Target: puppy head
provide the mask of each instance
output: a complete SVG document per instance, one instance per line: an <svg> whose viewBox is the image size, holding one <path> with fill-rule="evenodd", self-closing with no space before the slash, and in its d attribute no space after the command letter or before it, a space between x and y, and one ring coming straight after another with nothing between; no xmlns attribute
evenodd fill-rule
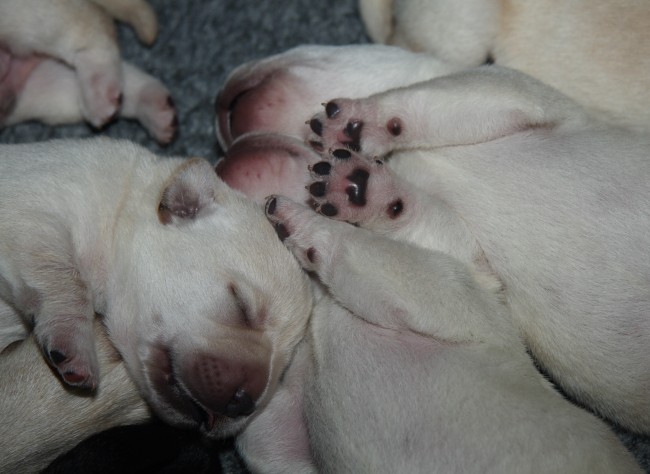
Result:
<svg viewBox="0 0 650 474"><path fill-rule="evenodd" d="M138 202L126 204L116 228L115 276L110 286L108 327L113 341L118 346L133 377L158 414L171 423L192 427L199 426L214 436L229 436L241 429L250 415L266 404L304 331L311 309L310 286L298 264L280 242L259 207L220 181L211 166L203 160L189 160L176 169L160 189L151 190Z"/></svg>

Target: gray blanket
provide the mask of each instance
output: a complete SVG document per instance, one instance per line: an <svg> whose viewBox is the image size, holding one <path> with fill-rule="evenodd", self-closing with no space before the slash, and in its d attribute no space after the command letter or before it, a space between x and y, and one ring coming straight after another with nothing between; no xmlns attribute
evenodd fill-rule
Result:
<svg viewBox="0 0 650 474"><path fill-rule="evenodd" d="M122 120L108 126L102 133L113 137L131 139L160 154L202 156L214 161L220 154L214 133L214 99L227 74L236 66L246 61L270 55L301 44L343 44L368 42L358 15L356 0L333 0L317 2L306 0L150 0L159 17L159 36L153 47L147 48L139 44L132 31L124 27L119 28L120 42L124 57L159 78L170 88L179 113L179 136L175 142L165 147L159 147L138 124ZM38 124L23 124L0 131L0 143L20 143L54 138L91 136L97 132L85 125L78 125L53 128ZM622 439L635 453L645 468L650 472L650 438L621 433ZM232 447L221 447L220 457L224 472L243 472L241 465L232 452Z"/></svg>

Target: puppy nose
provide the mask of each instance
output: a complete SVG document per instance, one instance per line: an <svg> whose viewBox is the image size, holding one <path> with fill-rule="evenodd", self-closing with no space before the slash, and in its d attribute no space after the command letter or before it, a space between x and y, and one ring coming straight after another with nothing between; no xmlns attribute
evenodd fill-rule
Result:
<svg viewBox="0 0 650 474"><path fill-rule="evenodd" d="M195 399L206 409L212 412L234 418L251 414L254 410L256 401L262 394L266 386L268 378L268 370L265 364L255 361L241 361L209 354L200 354L187 362L187 366L182 370L182 377L185 384Z"/></svg>

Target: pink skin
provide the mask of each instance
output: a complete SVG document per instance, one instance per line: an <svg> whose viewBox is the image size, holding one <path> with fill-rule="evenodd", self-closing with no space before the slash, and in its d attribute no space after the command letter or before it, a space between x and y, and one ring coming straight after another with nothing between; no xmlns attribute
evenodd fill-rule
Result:
<svg viewBox="0 0 650 474"><path fill-rule="evenodd" d="M382 110L371 101L338 98L327 102L322 111L314 115L309 121L311 132L308 136L308 142L319 149L323 149L331 151L340 148L344 148L366 154L370 156L382 156L395 147L404 134L404 122L398 115L382 117Z"/></svg>
<svg viewBox="0 0 650 474"><path fill-rule="evenodd" d="M346 159L336 159L331 156L317 165L310 167L313 181L308 188L313 200L312 208L325 216L355 224L379 232L393 232L410 220L415 208L412 201L416 199L410 186L398 179L382 161L369 159L356 153L340 150L346 152Z"/></svg>
<svg viewBox="0 0 650 474"><path fill-rule="evenodd" d="M254 131L272 132L289 135L304 140L310 131L304 122L322 109L321 104L337 97L361 98L390 89L402 87L452 73L457 67L442 63L432 56L407 52L402 49L386 46L351 45L340 47L316 46L302 46L276 56L242 65L229 76L215 103L217 115L217 134L221 145L225 151L241 135ZM394 65L387 69L386 64Z"/></svg>
<svg viewBox="0 0 650 474"><path fill-rule="evenodd" d="M227 148L239 137L250 132L275 132L303 139L309 131L304 121L316 112L320 106L305 83L292 75L290 71L279 70L265 75L254 75L240 79L236 78L230 79L217 98L216 105L218 120L218 133L223 146Z"/></svg>
<svg viewBox="0 0 650 474"><path fill-rule="evenodd" d="M11 113L17 97L22 90L27 78L34 69L44 58L37 56L31 56L27 58L18 58L0 47L0 126Z"/></svg>
<svg viewBox="0 0 650 474"><path fill-rule="evenodd" d="M432 69L403 77L400 69L388 77L382 74L382 81L370 81L358 75L358 61L370 54L396 54L401 58L405 53L380 48L360 51L350 51L353 56L352 62L337 48L302 48L265 60L245 64L232 73L217 98L215 106L217 114L217 136L222 147L226 152L226 160L220 163L218 172L228 184L260 202L269 194L280 193L304 203L307 197L303 189L308 183L307 165L314 162L316 154L280 134L305 142L313 134L308 122L311 117L323 110L322 103L343 94L358 97L390 87L424 79L446 71L436 60ZM265 133L267 138L251 138L252 134ZM298 156L292 156L287 150L297 151ZM278 134L275 138L268 138L271 133ZM423 60L414 56L413 61ZM310 143L316 148L318 143Z"/></svg>
<svg viewBox="0 0 650 474"><path fill-rule="evenodd" d="M245 135L235 141L227 153L226 158L217 164L217 171L219 175L229 186L242 192L252 199L259 203L264 203L267 196L274 194L282 194L298 202L306 203L310 197L305 187L310 182L309 165L319 162L322 158L315 152L296 139L283 135L258 133Z"/></svg>

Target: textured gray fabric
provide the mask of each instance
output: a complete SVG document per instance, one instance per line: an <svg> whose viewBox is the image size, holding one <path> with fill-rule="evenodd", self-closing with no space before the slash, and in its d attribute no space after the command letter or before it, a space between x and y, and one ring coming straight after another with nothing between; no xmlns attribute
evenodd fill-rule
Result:
<svg viewBox="0 0 650 474"><path fill-rule="evenodd" d="M141 46L129 28L120 27L120 41L124 57L160 79L170 88L179 113L179 135L176 141L167 147L159 147L137 123L122 120L112 124L101 132L113 137L131 139L160 154L202 156L214 161L218 155L214 129L214 100L218 89L229 72L242 62L280 52L300 44L342 44L368 42L358 15L356 0L333 0L318 2L307 0L150 0L159 17L159 38L151 49ZM86 125L51 127L38 124L22 124L0 131L0 143L20 143L54 138L91 136L96 132ZM627 445L632 448L646 469L650 472L650 438L621 434ZM231 449L223 451L224 473L245 472Z"/></svg>
<svg viewBox="0 0 650 474"><path fill-rule="evenodd" d="M120 43L124 57L161 80L170 89L179 113L179 135L176 141L167 147L159 147L139 125L122 119L101 131L105 134L117 138L129 138L159 153L198 156L214 160L217 156L216 141L214 133L214 99L227 74L236 66L246 61L280 52L304 43L337 44L368 42L358 15L355 0L332 0L325 2L312 2L308 0L153 0L149 2L157 10L159 22L159 37L151 49L140 44L131 30L126 27L120 27ZM39 124L21 124L0 132L0 143L20 143L53 138L90 136L95 132L87 125L50 127Z"/></svg>

